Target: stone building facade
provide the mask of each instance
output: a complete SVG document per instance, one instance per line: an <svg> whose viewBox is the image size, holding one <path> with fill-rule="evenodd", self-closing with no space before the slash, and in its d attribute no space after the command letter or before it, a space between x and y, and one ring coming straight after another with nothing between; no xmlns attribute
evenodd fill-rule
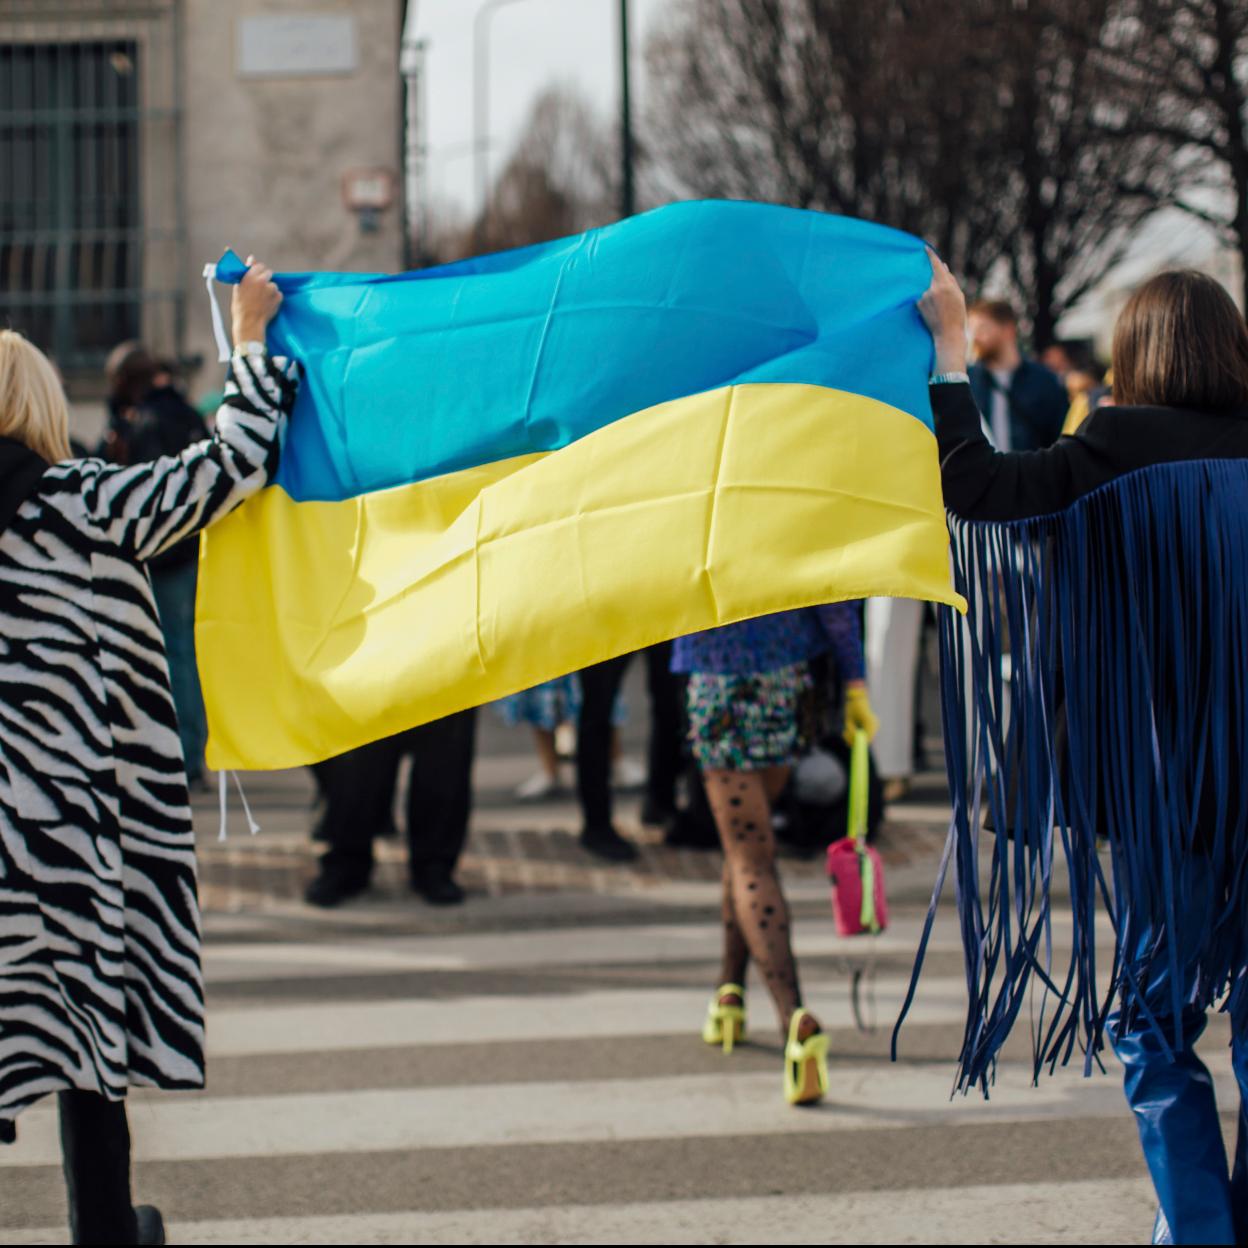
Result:
<svg viewBox="0 0 1248 1248"><path fill-rule="evenodd" d="M88 420L105 354L116 342L138 336L159 352L189 362L193 389L214 390L220 381L202 269L228 245L284 269L397 270L403 263L401 186L403 93L399 62L405 0L0 0L0 323L19 328L54 355Z"/></svg>

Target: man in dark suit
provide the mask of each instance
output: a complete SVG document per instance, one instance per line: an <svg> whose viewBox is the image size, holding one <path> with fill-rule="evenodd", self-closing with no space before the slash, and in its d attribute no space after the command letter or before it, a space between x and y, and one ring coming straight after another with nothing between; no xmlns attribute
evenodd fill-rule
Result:
<svg viewBox="0 0 1248 1248"><path fill-rule="evenodd" d="M627 862L637 858L637 849L614 828L611 777L614 730L611 715L629 664L635 656L629 653L581 671L582 703L578 720L577 782L584 823L580 843L589 852L608 861ZM642 823L669 828L676 819L676 788L683 765L683 679L670 671L671 643L661 643L641 652L646 665L651 717L645 799L642 814Z"/></svg>
<svg viewBox="0 0 1248 1248"><path fill-rule="evenodd" d="M968 321L975 360L969 370L972 391L996 449L1004 452L1034 450L1051 445L1060 436L1069 404L1068 394L1059 379L1042 364L1024 357L1018 345L1018 316L1009 303L999 300L979 300L968 309Z"/></svg>

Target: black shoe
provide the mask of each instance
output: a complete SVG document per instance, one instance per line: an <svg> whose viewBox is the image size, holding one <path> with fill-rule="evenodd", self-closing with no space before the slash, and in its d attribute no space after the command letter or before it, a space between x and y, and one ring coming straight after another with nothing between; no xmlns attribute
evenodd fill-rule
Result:
<svg viewBox="0 0 1248 1248"><path fill-rule="evenodd" d="M322 871L317 877L312 880L305 890L305 900L308 904L321 908L333 908L365 892L369 882L367 876L361 879L346 877L335 873Z"/></svg>
<svg viewBox="0 0 1248 1248"><path fill-rule="evenodd" d="M702 850L715 850L720 848L720 840L714 824L700 821L688 812L679 812L665 831L664 843L669 847Z"/></svg>
<svg viewBox="0 0 1248 1248"><path fill-rule="evenodd" d="M608 825L604 827L587 827L581 832L580 841L583 848L593 855L612 862L629 862L637 859L638 851L634 845L620 836L614 828Z"/></svg>
<svg viewBox="0 0 1248 1248"><path fill-rule="evenodd" d="M673 808L647 799L643 804L640 820L643 825L666 830L672 827L678 818L678 812Z"/></svg>
<svg viewBox="0 0 1248 1248"><path fill-rule="evenodd" d="M422 896L428 904L436 906L450 906L462 904L466 897L465 890L450 876L450 874L426 877L413 881L413 889Z"/></svg>
<svg viewBox="0 0 1248 1248"><path fill-rule="evenodd" d="M156 1207L148 1205L135 1207L137 1230L137 1243L141 1245L164 1245L166 1241L163 1217Z"/></svg>

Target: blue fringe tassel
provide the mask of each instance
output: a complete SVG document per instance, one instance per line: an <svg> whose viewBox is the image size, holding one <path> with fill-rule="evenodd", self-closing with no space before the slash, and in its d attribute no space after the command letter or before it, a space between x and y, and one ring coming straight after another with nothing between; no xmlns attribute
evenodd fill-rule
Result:
<svg viewBox="0 0 1248 1248"><path fill-rule="evenodd" d="M1054 516L1011 523L950 522L956 586L970 604L966 619L945 608L941 614L943 726L953 810L951 829L897 1034L913 999L948 867L953 865L970 1001L955 1087L989 1092L1000 1051L1025 1004L1033 1006L1034 1078L1081 1053L1085 1075L1096 1065L1112 1010L1149 1021L1168 1045L1181 1045L1184 1005L1210 1006L1222 997L1238 1023L1248 1012L1248 904L1248 779L1239 780L1248 746L1248 462L1221 459L1156 466L1119 479ZM1069 881L1071 957L1066 965L1054 965L1051 888L1063 864ZM1112 962L1098 967L1096 925L1103 913L1115 936ZM1191 906L1212 896L1206 923L1192 931Z"/></svg>

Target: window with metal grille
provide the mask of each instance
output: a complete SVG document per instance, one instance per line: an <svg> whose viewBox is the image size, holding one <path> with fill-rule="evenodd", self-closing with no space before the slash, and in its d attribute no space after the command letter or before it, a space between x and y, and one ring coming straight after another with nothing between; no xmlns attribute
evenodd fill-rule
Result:
<svg viewBox="0 0 1248 1248"><path fill-rule="evenodd" d="M20 330L53 356L66 375L96 370L112 345L141 333L143 297L143 208L140 175L141 132L139 46L133 39L16 44L0 47L0 321Z"/></svg>

